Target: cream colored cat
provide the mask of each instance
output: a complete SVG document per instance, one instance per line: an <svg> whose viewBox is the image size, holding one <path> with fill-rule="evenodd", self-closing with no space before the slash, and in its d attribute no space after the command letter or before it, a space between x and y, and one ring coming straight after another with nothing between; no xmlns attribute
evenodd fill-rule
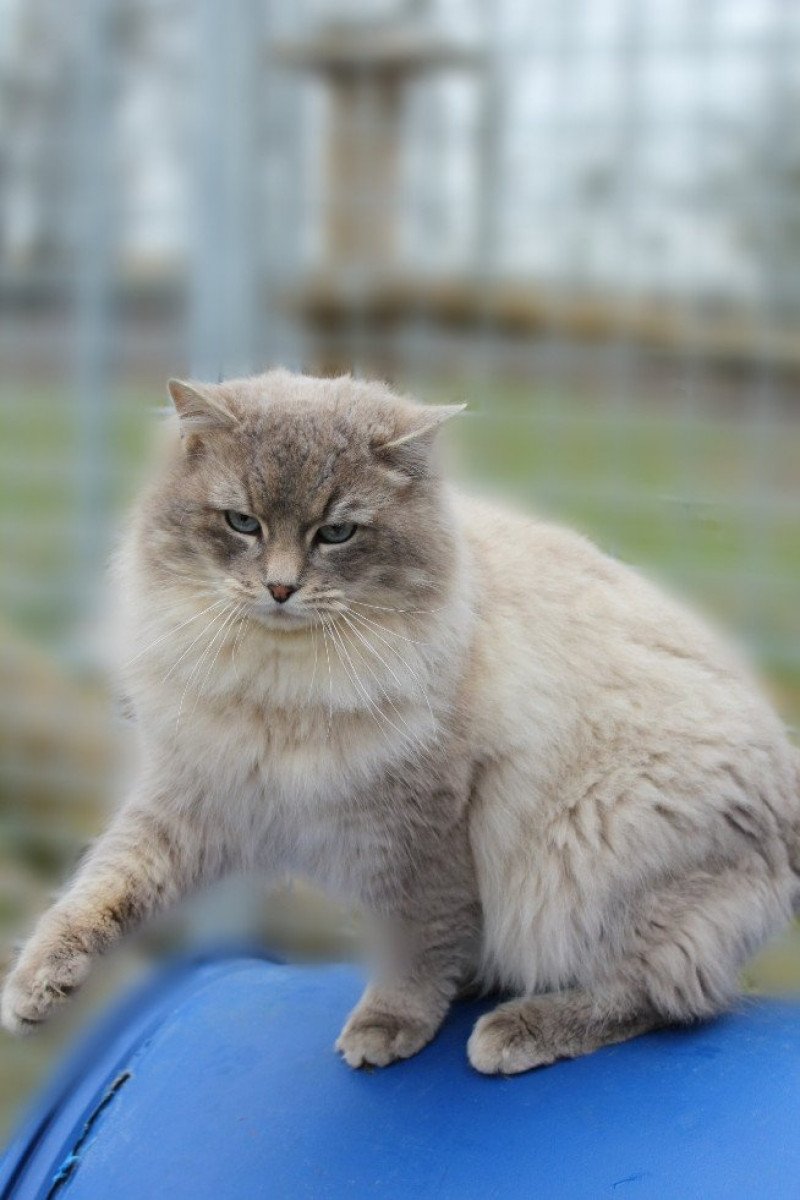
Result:
<svg viewBox="0 0 800 1200"><path fill-rule="evenodd" d="M515 997L479 1020L467 1046L471 1063L481 1072L520 1072L670 1023L717 1014L736 997L738 969L753 951L788 920L800 893L800 761L772 711L731 653L699 621L643 579L572 532L470 500L440 481L433 450L437 427L455 410L418 406L377 385L274 374L213 386L169 385L179 419L166 461L137 511L120 562L127 684L142 737L140 782L59 901L41 920L4 989L3 1020L14 1032L36 1026L85 977L92 959L128 930L189 891L241 866L306 877L384 920L383 963L336 1044L350 1065L383 1064L416 1053L435 1035L454 996L468 981L503 989Z"/></svg>

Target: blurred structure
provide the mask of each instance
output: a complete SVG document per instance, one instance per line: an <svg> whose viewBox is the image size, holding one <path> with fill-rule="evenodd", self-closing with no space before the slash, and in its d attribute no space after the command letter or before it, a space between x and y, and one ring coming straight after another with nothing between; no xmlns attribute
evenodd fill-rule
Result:
<svg viewBox="0 0 800 1200"><path fill-rule="evenodd" d="M67 22L56 0L3 0L0 4L0 613L0 748L1 922L18 930L100 821L103 798L111 794L118 739L103 693L98 613L102 571L121 512L143 465L148 433L171 373L211 378L270 365L384 375L430 399L468 399L471 411L455 434L463 474L577 524L614 552L674 581L750 641L791 716L800 713L800 130L800 9L788 0L528 0L316 0L290 5L254 0L81 0Z"/></svg>

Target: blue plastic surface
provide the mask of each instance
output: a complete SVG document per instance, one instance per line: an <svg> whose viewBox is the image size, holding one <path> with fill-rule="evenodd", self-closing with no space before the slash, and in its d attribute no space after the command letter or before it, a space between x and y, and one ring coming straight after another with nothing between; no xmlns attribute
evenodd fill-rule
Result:
<svg viewBox="0 0 800 1200"><path fill-rule="evenodd" d="M17 1199L110 1200L217 1200L436 1197L440 1200L534 1197L593 1200L598 1197L670 1200L800 1197L800 1006L773 1002L752 1003L725 1019L688 1031L666 1031L513 1079L484 1078L471 1071L464 1056L470 1025L486 1004L460 1005L434 1043L414 1059L381 1071L353 1073L334 1055L332 1044L363 983L351 967L285 967L254 957L236 955L174 969L118 1012L66 1070L0 1165L0 1195Z"/></svg>

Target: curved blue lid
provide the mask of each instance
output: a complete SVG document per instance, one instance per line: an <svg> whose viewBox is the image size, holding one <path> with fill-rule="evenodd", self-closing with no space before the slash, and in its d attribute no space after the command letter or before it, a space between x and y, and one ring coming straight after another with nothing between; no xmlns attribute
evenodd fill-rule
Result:
<svg viewBox="0 0 800 1200"><path fill-rule="evenodd" d="M672 1200L800 1197L800 1006L774 1002L749 1003L730 1017L691 1030L662 1032L510 1080L481 1077L468 1067L464 1049L471 1025L487 1003L459 1005L435 1042L414 1059L383 1070L354 1073L334 1055L333 1042L363 983L357 970L343 966L281 966L252 955L235 955L185 964L121 1007L72 1063L6 1154L0 1169L0 1195L20 1200L55 1198L74 1200L250 1200L254 1198L433 1197L456 1200L491 1197L616 1198Z"/></svg>

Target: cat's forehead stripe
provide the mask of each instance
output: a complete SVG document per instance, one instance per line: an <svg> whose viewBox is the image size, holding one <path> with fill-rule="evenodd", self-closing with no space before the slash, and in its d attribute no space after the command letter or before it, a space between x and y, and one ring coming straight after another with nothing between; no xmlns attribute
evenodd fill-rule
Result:
<svg viewBox="0 0 800 1200"><path fill-rule="evenodd" d="M250 500L248 494L239 481L228 478L221 478L210 482L208 493L208 502L216 507L247 511Z"/></svg>

